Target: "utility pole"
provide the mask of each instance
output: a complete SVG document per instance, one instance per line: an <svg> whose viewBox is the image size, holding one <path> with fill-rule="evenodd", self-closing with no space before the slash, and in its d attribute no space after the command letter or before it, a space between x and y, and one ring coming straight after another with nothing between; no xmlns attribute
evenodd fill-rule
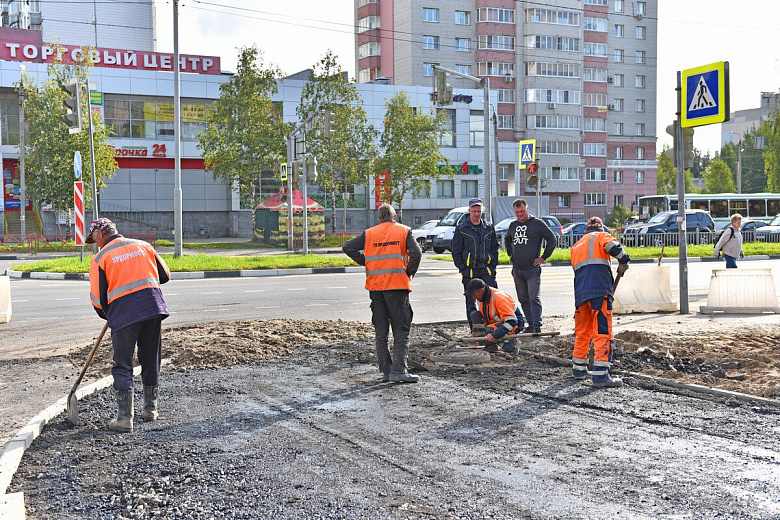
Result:
<svg viewBox="0 0 780 520"><path fill-rule="evenodd" d="M493 178L497 184L497 191L496 195L498 195L499 163L499 147L497 129L498 131L497 120L497 114L494 108L493 119L493 134L494 156L494 161Z"/></svg>
<svg viewBox="0 0 780 520"><path fill-rule="evenodd" d="M178 32L178 6L179 0L173 0L173 29L174 51L174 143L175 154L174 213L174 257L181 257L183 252L182 249L182 198L181 175L181 120L180 97L179 37Z"/></svg>
<svg viewBox="0 0 780 520"><path fill-rule="evenodd" d="M25 69L23 64L19 66L21 71L19 86L19 157L20 179L20 222L21 226L20 231L22 237L26 236L26 195L25 172L25 125L24 102L24 89L23 84Z"/></svg>
<svg viewBox="0 0 780 520"><path fill-rule="evenodd" d="M738 144L738 151L737 174L737 193L742 193L742 151L743 151L741 138Z"/></svg>
<svg viewBox="0 0 780 520"><path fill-rule="evenodd" d="M680 314L689 314L688 287L687 242L685 205L685 175L684 171L685 157L685 150L682 124L682 102L681 98L682 88L682 71L677 71L677 118L675 129L679 146L676 146L677 162L678 167L677 178L678 214L679 264Z"/></svg>
<svg viewBox="0 0 780 520"><path fill-rule="evenodd" d="M95 160L94 143L93 128L91 104L89 81L87 77L85 81L88 113L88 125L89 137L90 157L92 188L92 193L93 201L92 205L93 213L93 220L97 220L99 217L96 181L96 171ZM79 97L81 95L79 87L78 93Z"/></svg>

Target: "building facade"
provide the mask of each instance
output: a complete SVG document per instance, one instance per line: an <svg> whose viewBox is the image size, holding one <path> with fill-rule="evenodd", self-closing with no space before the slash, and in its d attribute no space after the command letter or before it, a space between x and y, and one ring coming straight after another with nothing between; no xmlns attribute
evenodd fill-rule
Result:
<svg viewBox="0 0 780 520"><path fill-rule="evenodd" d="M619 204L631 207L639 196L656 193L656 116L657 1L599 0L560 0L555 6L520 0L469 0L445 3L436 0L355 0L356 77L362 83L375 82L433 87L433 64L489 80L497 95L498 136L503 143L535 138L546 193L550 196L550 214L575 220L590 214L603 215ZM532 194L515 162L500 170L499 184L508 196ZM469 81L454 77L449 81L455 88L475 85Z"/></svg>

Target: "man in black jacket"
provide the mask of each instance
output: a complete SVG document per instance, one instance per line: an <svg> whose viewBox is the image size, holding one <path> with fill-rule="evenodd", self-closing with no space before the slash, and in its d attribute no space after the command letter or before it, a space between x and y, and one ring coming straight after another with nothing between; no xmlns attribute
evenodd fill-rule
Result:
<svg viewBox="0 0 780 520"><path fill-rule="evenodd" d="M462 275L462 281L465 290L472 279L479 278L489 285L497 288L496 275L496 268L498 264L498 242L493 225L482 220L482 210L483 204L481 199L475 198L469 201L469 218L464 220L457 226L453 236L451 250L454 263ZM470 294L466 293L466 316L470 326L472 325L471 314L476 308L476 303Z"/></svg>
<svg viewBox="0 0 780 520"><path fill-rule="evenodd" d="M528 321L528 325L524 332L531 333L541 333L542 317L542 308L540 296L541 266L551 255L556 245L556 239L554 234L543 220L535 218L528 213L527 202L523 199L518 199L513 202L513 207L517 220L510 224L505 238L506 250L512 262L512 273L517 293L518 300L525 316ZM546 243L544 251L540 256L542 239Z"/></svg>

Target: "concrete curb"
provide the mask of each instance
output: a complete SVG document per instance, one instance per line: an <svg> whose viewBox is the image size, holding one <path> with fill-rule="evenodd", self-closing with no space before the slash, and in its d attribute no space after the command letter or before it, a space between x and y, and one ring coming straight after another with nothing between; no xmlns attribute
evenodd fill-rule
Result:
<svg viewBox="0 0 780 520"><path fill-rule="evenodd" d="M53 419L67 410L67 394L31 419L5 446L0 457L0 518L10 520L25 519L23 493L6 494L7 489L11 482L25 451L40 434L45 426ZM114 378L110 375L78 389L75 394L79 400L98 391L111 386ZM134 368L133 375L138 376L141 371L141 366Z"/></svg>

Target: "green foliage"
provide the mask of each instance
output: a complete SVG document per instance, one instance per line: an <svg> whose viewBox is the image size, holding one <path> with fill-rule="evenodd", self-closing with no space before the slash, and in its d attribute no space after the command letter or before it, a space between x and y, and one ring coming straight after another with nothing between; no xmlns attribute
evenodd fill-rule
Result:
<svg viewBox="0 0 780 520"><path fill-rule="evenodd" d="M705 189L707 193L736 193L736 187L732 173L726 164L719 158L715 158L703 175L705 182Z"/></svg>
<svg viewBox="0 0 780 520"><path fill-rule="evenodd" d="M23 74L22 83L25 94L24 108L27 127L27 138L25 142L25 174L28 197L40 204L49 204L60 212L73 209L73 156L76 151L80 151L82 158L82 178L84 182L85 202L88 207L92 204L92 186L88 123L89 114L86 93L82 88L82 132L70 135L67 125L62 119L66 112L63 102L69 95L59 87L76 78L82 86L86 83L92 63L89 50L85 48L81 61L73 65L50 64L47 71L49 79L38 84L27 74ZM100 117L99 112L93 112L93 135L95 155L95 176L98 189L105 185L105 180L112 177L118 166L115 159L115 149L109 142L110 134ZM87 211L87 221L91 220Z"/></svg>
<svg viewBox="0 0 780 520"><path fill-rule="evenodd" d="M710 155L708 151L706 155L702 155L701 150L695 147L694 148L694 154L693 165L690 171L693 178L702 178L703 173L712 161L712 157Z"/></svg>
<svg viewBox="0 0 780 520"><path fill-rule="evenodd" d="M767 183L763 153L761 149L755 148L756 137L765 135L765 125L758 128L752 128L743 134L741 143L742 149L742 193L756 193L766 191ZM739 159L738 146L728 141L722 148L718 157L730 168L736 183Z"/></svg>
<svg viewBox="0 0 780 520"><path fill-rule="evenodd" d="M259 182L263 171L270 180L276 178L280 163L286 159L286 147L285 136L291 129L283 120L279 109L272 101L270 96L277 92L277 81L282 75L280 68L264 64L260 51L255 46L239 48L237 71L230 81L220 86L220 99L212 106L209 116L211 122L206 131L198 136L199 144L206 167L212 170L213 177L223 181L229 186L236 186L242 199L249 201L253 209L260 202L261 194Z"/></svg>
<svg viewBox="0 0 780 520"><path fill-rule="evenodd" d="M672 159L666 155L666 151L669 147L665 145L662 151L657 157L658 162L657 177L657 194L662 195L677 194L677 169L674 167ZM693 176L690 170L685 170L685 193L695 193L699 191L693 184Z"/></svg>
<svg viewBox="0 0 780 520"><path fill-rule="evenodd" d="M354 83L349 81L346 77L332 52L328 51L324 57L314 66L313 71L303 89L300 103L297 109L299 120L304 121L311 113L320 109L335 114L333 121L334 134L330 136L325 136L319 124L322 116L315 117L315 124L305 133L306 143L306 151L318 159L318 184L329 194L333 215L331 219L332 231L335 232L336 220L336 202L346 190L348 186L365 183L377 159L377 152L375 141L378 133L369 123L363 103Z"/></svg>
<svg viewBox="0 0 780 520"><path fill-rule="evenodd" d="M613 209L607 216L606 225L614 230L616 230L623 225L624 222L630 217L637 213L631 211L628 207L621 205L616 205Z"/></svg>
<svg viewBox="0 0 780 520"><path fill-rule="evenodd" d="M402 202L408 194L429 190L431 182L444 177L453 177L455 173L453 168L437 168L440 163L448 164L448 158L441 153L437 143L439 135L445 131L448 118L445 112L441 111L436 115L412 108L408 95L401 90L386 102L386 112L383 131L380 140L381 158L378 162L376 172L390 172L389 189L389 197L383 201L393 204L399 211L399 221L402 214Z"/></svg>
<svg viewBox="0 0 780 520"><path fill-rule="evenodd" d="M763 125L762 131L765 138L765 144L763 153L763 157L765 165L765 170L767 181L767 189L771 192L776 193L780 193L780 106L778 106L770 115Z"/></svg>

